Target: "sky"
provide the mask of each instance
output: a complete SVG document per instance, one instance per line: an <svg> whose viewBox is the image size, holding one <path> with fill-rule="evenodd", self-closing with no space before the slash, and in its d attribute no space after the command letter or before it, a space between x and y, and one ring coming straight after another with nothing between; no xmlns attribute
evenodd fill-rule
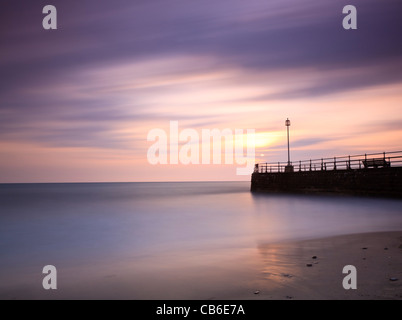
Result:
<svg viewBox="0 0 402 320"><path fill-rule="evenodd" d="M190 129L201 137L203 130L255 130L255 162L287 161L286 118L291 119L290 144L292 161L316 158L402 150L402 42L399 37L402 27L402 2L398 0L352 0L347 3L336 0L193 0L121 0L39 1L3 0L0 12L0 183L39 182L84 182L250 180L250 175L236 175L237 163L204 164L200 163L151 164L147 153L154 142L149 141L149 134L154 128L166 132L169 144L171 123L178 122L179 131ZM357 30L345 30L342 26L344 5L353 4L357 10ZM41 10L49 3L57 8L57 30L45 30L41 22L46 16ZM185 143L180 141L179 150Z"/></svg>

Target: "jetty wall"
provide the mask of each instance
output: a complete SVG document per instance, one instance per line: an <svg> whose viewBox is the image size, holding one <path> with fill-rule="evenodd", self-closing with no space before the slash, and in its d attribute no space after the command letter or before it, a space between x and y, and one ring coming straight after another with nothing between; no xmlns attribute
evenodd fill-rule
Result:
<svg viewBox="0 0 402 320"><path fill-rule="evenodd" d="M371 168L363 169L333 170L327 171L323 170L315 171L276 172L272 173L268 172L264 173L258 172L253 173L251 179L251 191L256 192L279 192L302 193L346 194L370 196L378 196L402 198L402 167L388 167L386 168Z"/></svg>

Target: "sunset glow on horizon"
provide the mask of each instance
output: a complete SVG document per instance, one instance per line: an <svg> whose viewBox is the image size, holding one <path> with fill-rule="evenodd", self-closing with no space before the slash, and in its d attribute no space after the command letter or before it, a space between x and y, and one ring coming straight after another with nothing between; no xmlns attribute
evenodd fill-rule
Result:
<svg viewBox="0 0 402 320"><path fill-rule="evenodd" d="M236 164L149 164L147 152L152 143L147 140L148 133L157 127L169 133L170 121L178 121L179 130L190 128L199 133L205 129L255 130L255 162L287 161L286 118L291 119L290 136L291 156L294 161L317 158L402 150L402 44L400 39L402 3L393 1L354 0L359 16L357 30L343 30L342 25L342 2L297 1L293 0L277 1L151 1L141 2L87 0L83 2L52 1L58 10L58 30L42 30L41 4L27 3L22 11L17 4L10 2L2 12L1 49L0 124L0 183L41 182L88 182L249 180L249 176L236 176Z"/></svg>

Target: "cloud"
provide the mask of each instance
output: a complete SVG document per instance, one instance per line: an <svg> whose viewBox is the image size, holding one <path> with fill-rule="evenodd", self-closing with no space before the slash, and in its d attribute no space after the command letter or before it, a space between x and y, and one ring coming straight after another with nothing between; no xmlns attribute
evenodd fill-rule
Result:
<svg viewBox="0 0 402 320"><path fill-rule="evenodd" d="M402 29L400 15L402 4L397 1L355 0L358 11L358 30L348 32L341 28L343 2L337 1L255 0L187 1L181 0L159 1L55 1L51 3L58 8L60 28L54 32L46 32L41 27L41 4L9 2L2 12L2 21L5 27L1 32L0 133L2 139L23 139L49 144L122 148L144 135L142 129L148 125L157 126L170 120L179 120L195 126L220 125L227 127L240 117L255 116L262 107L257 102L308 99L394 83L402 82L402 45L398 31Z"/></svg>

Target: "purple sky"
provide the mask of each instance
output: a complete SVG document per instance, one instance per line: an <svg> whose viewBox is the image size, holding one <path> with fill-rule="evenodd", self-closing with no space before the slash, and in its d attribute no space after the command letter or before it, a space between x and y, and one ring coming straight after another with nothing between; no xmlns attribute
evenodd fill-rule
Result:
<svg viewBox="0 0 402 320"><path fill-rule="evenodd" d="M179 120L186 128L252 128L259 132L272 132L275 137L283 130L285 117L290 117L297 126L292 137L293 155L299 159L355 153L401 149L397 143L402 136L402 85L402 42L399 37L402 27L402 2L398 0L355 0L348 2L323 0L319 1L272 0L135 1L131 0L37 1L5 0L0 13L0 153L0 182L63 181L121 181L180 180L192 171L195 180L214 178L218 169L178 168L164 168L151 177L142 173L152 167L146 162L147 134L150 129L166 126L173 120ZM257 151L262 160L286 160L284 140L280 137ZM42 7L53 4L58 9L58 30L43 30L42 25ZM348 4L356 5L358 15L358 30L342 29L342 8ZM223 168L218 180L234 180L233 169ZM374 130L378 135L378 141L369 137ZM361 140L347 140L357 134L361 135Z"/></svg>

